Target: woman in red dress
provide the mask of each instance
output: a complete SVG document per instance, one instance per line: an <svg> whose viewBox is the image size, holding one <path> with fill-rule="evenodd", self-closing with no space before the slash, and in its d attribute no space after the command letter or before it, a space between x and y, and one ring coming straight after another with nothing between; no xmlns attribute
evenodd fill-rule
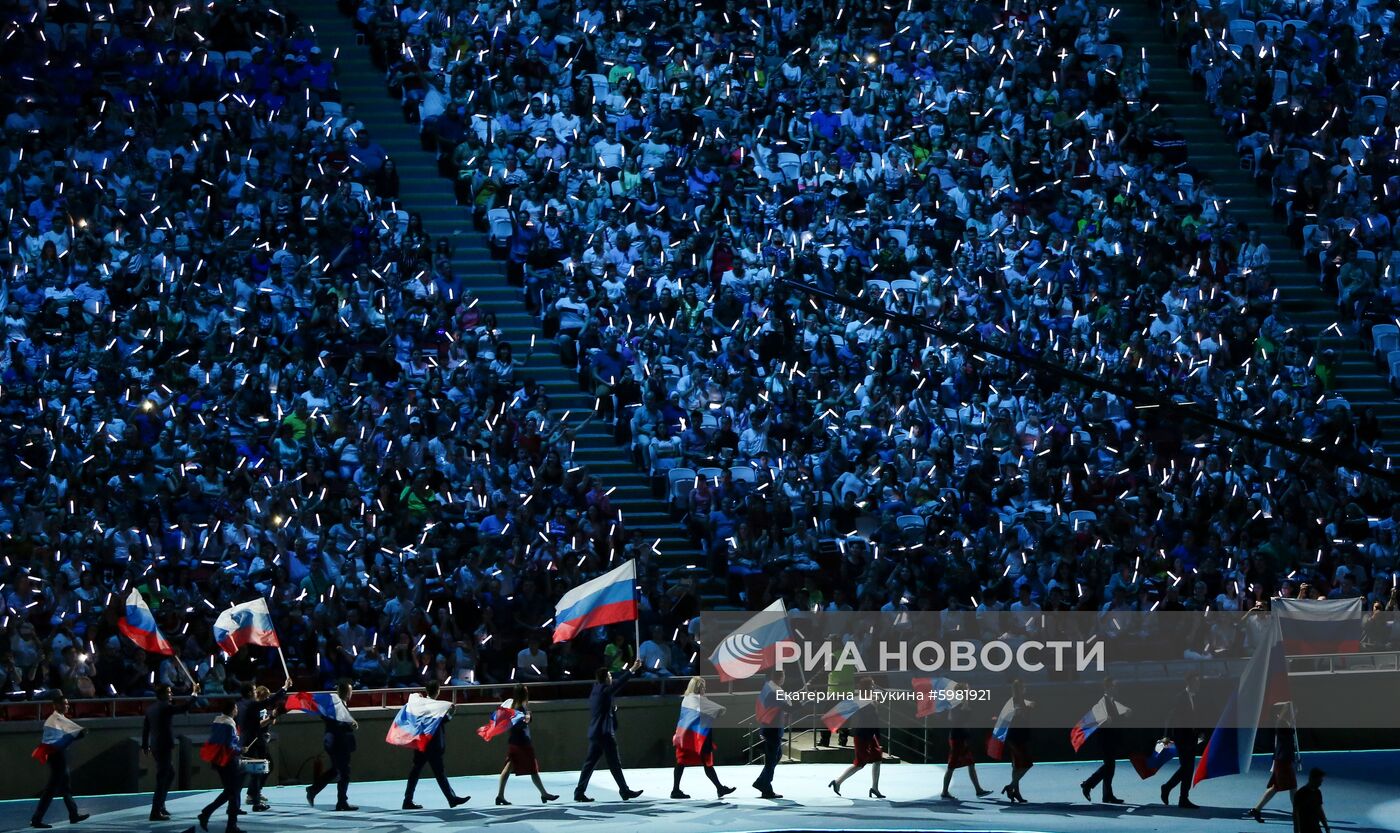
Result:
<svg viewBox="0 0 1400 833"><path fill-rule="evenodd" d="M872 766L872 783L868 796L875 798L884 798L878 787L883 751L880 741L880 731L873 698L874 678L864 677L859 680L855 696L863 704L850 718L853 728L855 759L852 765L837 778L829 783L829 787L839 796L842 783L868 764Z"/></svg>
<svg viewBox="0 0 1400 833"><path fill-rule="evenodd" d="M496 805L510 805L504 796L506 784L511 774L528 775L539 792L544 803L557 799L558 795L546 791L539 776L540 769L534 753L529 727L531 716L529 709L528 690L526 686L517 684L514 688L511 707L520 717L511 726L508 737L507 759L500 775L498 793L495 801Z"/></svg>
<svg viewBox="0 0 1400 833"><path fill-rule="evenodd" d="M957 769L966 767L978 798L983 798L992 792L981 787L975 767L975 761L969 741L970 733L967 729L957 724L959 716L956 711L965 702L954 699L952 707L946 712L951 725L948 739L949 753L940 797L945 800L954 800L950 788L953 776ZM962 685L954 684L953 691Z"/></svg>
<svg viewBox="0 0 1400 833"><path fill-rule="evenodd" d="M718 798L722 798L736 789L721 784L714 767L714 744L709 730L714 718L725 709L705 696L706 685L703 677L695 676L689 682L682 704L682 714L673 738L676 761L671 799L686 799L690 797L679 789L686 766L702 766L706 775L716 789Z"/></svg>
<svg viewBox="0 0 1400 833"><path fill-rule="evenodd" d="M1292 719L1292 704L1288 702L1275 704L1275 747L1272 762L1271 774L1264 793L1255 806L1244 815L1263 824L1262 810L1276 794L1286 790L1293 800L1297 791L1297 782L1296 775L1298 755L1297 739Z"/></svg>

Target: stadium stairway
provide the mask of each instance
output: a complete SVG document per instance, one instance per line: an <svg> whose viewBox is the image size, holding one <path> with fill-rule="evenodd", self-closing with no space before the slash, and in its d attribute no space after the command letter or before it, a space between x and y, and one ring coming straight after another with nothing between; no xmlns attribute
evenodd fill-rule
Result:
<svg viewBox="0 0 1400 833"><path fill-rule="evenodd" d="M457 206L451 183L439 175L434 155L421 147L416 125L406 123L400 102L389 96L382 71L374 66L350 19L339 12L335 0L302 0L296 10L313 28L320 47L336 56L342 101L356 104L358 117L395 162L399 174L402 209L421 214L424 228L437 240L451 240L454 273L463 278L483 309L495 312L500 330L521 359L535 336L536 352L517 373L517 378L532 377L546 390L554 420L569 414L567 425L578 427L595 409L594 397L582 391L573 368L565 367L552 340L543 337L539 320L525 309L522 292L508 283L502 263L492 258L486 239L474 229L465 208ZM576 432L573 464L585 467L609 488L612 502L643 548L655 549L651 560L665 575L708 574L707 560L672 516L664 499L654 498L648 476L633 463L626 448L617 446L609 425L597 418ZM722 586L702 580L699 587L706 610L725 607L728 600Z"/></svg>
<svg viewBox="0 0 1400 833"><path fill-rule="evenodd" d="M1125 36L1124 53L1144 55L1149 67L1150 90L1187 140L1190 163L1213 179L1219 193L1226 195L1231 212L1259 232L1272 253L1271 269L1285 313L1314 337L1326 332L1319 349L1335 348L1341 361L1335 393L1347 398L1356 413L1367 407L1375 408L1391 460L1400 441L1400 402L1389 388L1385 371L1378 367L1354 326L1340 320L1336 300L1320 287L1317 272L1301 260L1301 254L1283 234L1283 223L1274 216L1268 193L1258 190L1248 170L1243 168L1236 147L1206 103L1203 91L1196 87L1187 68L1178 59L1175 43L1164 36L1156 4L1149 0L1124 0L1113 27Z"/></svg>

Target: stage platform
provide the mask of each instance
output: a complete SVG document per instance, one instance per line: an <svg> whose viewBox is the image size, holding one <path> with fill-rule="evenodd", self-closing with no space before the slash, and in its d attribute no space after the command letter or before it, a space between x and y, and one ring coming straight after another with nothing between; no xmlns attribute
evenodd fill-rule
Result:
<svg viewBox="0 0 1400 833"><path fill-rule="evenodd" d="M506 794L513 806L495 807L495 776L453 778L454 789L472 798L469 804L449 810L433 780L421 782L416 798L425 810L400 811L404 782L354 783L350 800L361 808L356 813L332 813L334 787L329 788L316 809L306 805L303 787L287 786L268 790L272 811L240 817L247 833L343 833L350 830L380 833L440 833L467 828L484 828L503 833L611 833L620 829L648 829L653 833L765 833L772 831L959 831L1065 833L1132 831L1175 833L1230 833L1291 830L1286 794L1273 799L1262 826L1240 816L1257 799L1267 779L1267 762L1260 758L1251 774L1204 782L1191 794L1202 809L1188 812L1160 804L1158 791L1166 773L1144 783L1125 762L1120 764L1116 792L1130 803L1120 807L1084 802L1077 786L1093 767L1077 763L1036 765L1023 781L1022 792L1033 803L1013 806L999 797L975 801L964 772L954 778L953 791L962 801L939 800L943 767L904 764L883 766L881 786L887 800L868 799L869 772L857 773L844 787L845 798L834 795L826 786L844 767L832 764L785 764L778 769L774 787L785 798L763 801L750 786L758 767L720 767L721 781L739 790L720 802L700 769L689 770L682 785L692 800L670 800L670 769L638 769L627 772L631 786L645 790L643 797L622 803L608 773L597 772L589 790L597 802L581 806L570 801L577 773L555 772L542 775L547 788L564 797L549 805L541 805L528 779L512 778ZM1400 833L1400 752L1318 753L1305 755L1305 764L1326 769L1325 804L1334 830L1358 833ZM47 819L58 829L104 833L189 830L211 793L176 793L168 800L173 822L148 822L149 795L131 795L79 798L80 806L94 818L70 828L59 803ZM0 830L26 829L34 801L0 802ZM977 767L984 786L997 791L1009 780L1008 766L990 764ZM224 818L217 816L209 829L222 832Z"/></svg>

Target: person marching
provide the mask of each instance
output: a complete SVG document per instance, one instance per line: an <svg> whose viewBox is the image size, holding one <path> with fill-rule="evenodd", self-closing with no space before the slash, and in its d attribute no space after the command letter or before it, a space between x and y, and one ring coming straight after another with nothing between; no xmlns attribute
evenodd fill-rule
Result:
<svg viewBox="0 0 1400 833"><path fill-rule="evenodd" d="M779 799L783 796L773 791L772 782L776 768L781 758L786 712L783 707L782 692L784 673L781 669L772 669L756 700L755 714L763 744L764 764L759 776L752 785L764 799Z"/></svg>
<svg viewBox="0 0 1400 833"><path fill-rule="evenodd" d="M501 806L509 806L510 802L505 799L505 787L511 774L529 776L539 793L543 804L555 800L560 796L548 792L541 781L539 764L535 755L530 729L531 716L528 689L524 684L517 684L514 689L510 707L515 713L509 730L506 762L501 772L495 804Z"/></svg>
<svg viewBox="0 0 1400 833"><path fill-rule="evenodd" d="M61 797L68 811L70 824L76 824L88 818L88 814L80 813L73 796L67 758L67 748L86 735L87 731L67 717L69 702L61 693L52 699L53 711L44 723L40 744L32 754L32 758L49 767L49 776L31 819L31 828L50 829L52 825L45 823L44 818L55 797Z"/></svg>
<svg viewBox="0 0 1400 833"><path fill-rule="evenodd" d="M1005 745L1010 753L1012 769L1011 781L1001 792L1014 803L1028 803L1021 793L1019 786L1023 777L1034 764L1028 745L1030 733L1029 727L1018 725L1019 719L1035 706L1034 702L1026 699L1024 683L1019 679L1015 679L1012 686L1012 695L1007 705L1011 711L1005 733Z"/></svg>
<svg viewBox="0 0 1400 833"><path fill-rule="evenodd" d="M270 760L270 729L277 719L276 711L292 685L288 679L278 691L270 692L266 687L245 683L241 690L241 696L237 703L236 720L240 737L246 745L243 750L249 759ZM267 773L249 775L247 800L252 812L263 812L270 809L270 805L263 800L262 789L268 779Z"/></svg>
<svg viewBox="0 0 1400 833"><path fill-rule="evenodd" d="M153 756L156 767L156 780L149 821L167 821L171 818L166 808L166 798L176 775L173 760L175 744L173 721L175 716L188 713L194 705L199 691L197 684L193 687L192 696L179 705L174 704L170 686L163 684L155 687L156 700L147 710L143 719L141 752Z"/></svg>
<svg viewBox="0 0 1400 833"><path fill-rule="evenodd" d="M1292 703L1275 703L1274 748L1270 778L1265 791L1255 806L1244 815L1263 824L1262 810L1279 791L1287 790L1290 795L1290 801L1296 804L1298 752L1296 732L1291 717Z"/></svg>
<svg viewBox="0 0 1400 833"><path fill-rule="evenodd" d="M347 721L334 714L322 714L324 729L323 746L329 756L331 765L306 790L308 804L314 805L316 796L334 780L337 785L337 800L334 810L340 812L352 812L359 809L348 802L348 790L351 774L351 757L357 746L356 732L359 724L351 718ZM336 693L341 703L347 706L345 717L348 717L348 704L352 695L352 687L348 681L343 681L338 685Z"/></svg>
<svg viewBox="0 0 1400 833"><path fill-rule="evenodd" d="M1310 770L1307 783L1294 794L1293 827L1295 833L1331 833L1331 829L1323 808L1323 797L1320 789L1326 773L1317 767Z"/></svg>
<svg viewBox="0 0 1400 833"><path fill-rule="evenodd" d="M855 695L862 705L852 716L851 721L856 724L853 734L855 758L852 764L836 779L827 784L838 796L843 783L867 764L871 765L872 783L868 793L871 798L885 799L878 789L881 763L883 758L883 751L880 741L880 732L873 699L874 681L873 677L861 677Z"/></svg>
<svg viewBox="0 0 1400 833"><path fill-rule="evenodd" d="M1116 683L1112 678L1106 678L1103 685L1103 721L1093 731L1091 736L1100 753L1100 766L1080 786L1085 799L1092 802L1092 790L1102 782L1103 788L1103 802L1109 804L1122 804L1127 803L1115 795L1113 789L1113 780L1116 769L1116 760L1121 754L1119 731L1111 723L1120 716L1121 710L1116 698Z"/></svg>
<svg viewBox="0 0 1400 833"><path fill-rule="evenodd" d="M959 716L955 710L965 707L967 701L954 698L947 712L950 727L948 741L949 750L940 797L945 800L956 800L950 791L952 779L957 769L966 767L972 784L979 799L990 795L992 791L982 788L975 767L975 759L969 742L971 735L968 729L959 724ZM953 691L965 686L954 682Z"/></svg>
<svg viewBox="0 0 1400 833"><path fill-rule="evenodd" d="M453 715L450 709L443 719L437 726L425 748L421 750L415 748L402 806L403 810L418 810L423 808L412 800L422 771L425 766L430 767L441 790L451 809L469 801L470 796L457 796L451 786L445 773L446 725ZM436 700L442 688L438 680L429 680L424 687L425 697Z"/></svg>
<svg viewBox="0 0 1400 833"><path fill-rule="evenodd" d="M1161 799L1163 804L1170 805L1170 794L1173 788L1180 784L1178 806L1188 809L1195 809L1199 806L1190 801L1189 794L1197 757L1201 732L1199 727L1203 724L1199 694L1199 672L1191 671L1186 674L1184 689L1175 702L1168 716L1168 725L1164 735L1176 745L1179 767L1161 788Z"/></svg>
<svg viewBox="0 0 1400 833"><path fill-rule="evenodd" d="M641 668L641 660L635 660L615 678L607 668L599 668L596 673L595 682L590 694L590 708L589 743L587 753L573 797L576 802L588 803L595 800L586 795L587 786L594 770L601 759L606 756L609 768L624 801L642 795L642 790L631 790L627 785L618 754L615 735L617 726L615 696L632 676Z"/></svg>
<svg viewBox="0 0 1400 833"><path fill-rule="evenodd" d="M222 787L218 796L199 813L198 820L200 828L207 831L212 814L221 806L227 805L227 819L225 833L242 833L235 820L238 816L242 783L241 758L242 748L235 716L239 701L228 699L220 703L220 712L213 722L208 739L201 749L200 758L211 765L219 777Z"/></svg>
<svg viewBox="0 0 1400 833"><path fill-rule="evenodd" d="M680 783L686 767L700 765L716 790L718 798L722 798L736 790L721 783L714 768L714 744L710 729L713 721L725 709L705 696L706 684L702 677L693 676L688 684L681 707L681 713L677 728L672 737L676 761L673 772L673 782L672 799L687 799L691 797L680 790Z"/></svg>

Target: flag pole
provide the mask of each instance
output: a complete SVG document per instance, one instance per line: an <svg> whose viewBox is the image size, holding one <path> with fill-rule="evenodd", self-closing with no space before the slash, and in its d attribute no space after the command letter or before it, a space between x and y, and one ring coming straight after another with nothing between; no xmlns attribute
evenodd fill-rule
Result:
<svg viewBox="0 0 1400 833"><path fill-rule="evenodd" d="M178 654L172 654L172 657L176 662L180 669L191 685L192 691L198 687L196 682Z"/></svg>
<svg viewBox="0 0 1400 833"><path fill-rule="evenodd" d="M635 641L634 656L634 662L640 660L640 594L636 571L636 558L632 559L634 576L633 580L634 602L637 611L637 615L634 619L634 637Z"/></svg>
<svg viewBox="0 0 1400 833"><path fill-rule="evenodd" d="M279 659L281 663L281 666L284 672L284 680L291 681L291 676L287 666L282 648L279 643L277 647Z"/></svg>

